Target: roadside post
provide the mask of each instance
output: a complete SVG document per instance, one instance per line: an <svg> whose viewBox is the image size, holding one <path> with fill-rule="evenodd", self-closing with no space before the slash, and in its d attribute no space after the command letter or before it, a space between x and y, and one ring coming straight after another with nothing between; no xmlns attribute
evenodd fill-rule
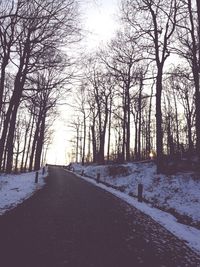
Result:
<svg viewBox="0 0 200 267"><path fill-rule="evenodd" d="M97 178L96 182L99 183L100 181L100 173L97 173Z"/></svg>
<svg viewBox="0 0 200 267"><path fill-rule="evenodd" d="M143 193L143 186L140 182L140 184L138 184L138 202L142 202L143 200L143 195L142 197Z"/></svg>
<svg viewBox="0 0 200 267"><path fill-rule="evenodd" d="M36 171L35 178L35 183L38 183L38 175L39 175L38 171Z"/></svg>

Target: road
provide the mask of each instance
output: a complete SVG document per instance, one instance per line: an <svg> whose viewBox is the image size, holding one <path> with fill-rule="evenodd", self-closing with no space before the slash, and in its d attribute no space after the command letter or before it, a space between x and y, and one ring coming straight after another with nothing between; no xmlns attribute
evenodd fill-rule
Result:
<svg viewBox="0 0 200 267"><path fill-rule="evenodd" d="M134 267L141 266L156 267L167 266L171 267L196 266L200 266L200 262L197 255L185 246L183 242L175 237L145 214L130 206L111 194L88 183L78 178L74 174L65 171L61 168L51 167L49 173L46 186L16 208L8 212L4 215L0 217L0 266L5 267L59 267L63 266L76 267Z"/></svg>

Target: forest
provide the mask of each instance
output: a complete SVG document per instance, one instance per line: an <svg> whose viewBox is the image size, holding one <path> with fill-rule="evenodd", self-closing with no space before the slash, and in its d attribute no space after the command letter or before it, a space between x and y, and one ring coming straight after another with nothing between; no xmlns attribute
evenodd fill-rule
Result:
<svg viewBox="0 0 200 267"><path fill-rule="evenodd" d="M90 53L79 55L75 58L69 51L72 46L82 42L85 32L81 29L79 1L73 0L0 0L0 146L0 171L9 173L15 171L38 170L42 164L46 163L46 157L53 133L53 123L57 116L57 109L61 98L71 99L66 95L71 94L74 100L70 108L74 108L74 115L69 125L73 132L71 140L72 150L69 155L71 161L75 162L104 164L108 162L124 162L145 160L152 158L156 159L158 173L166 168L167 159L174 161L186 159L196 163L195 168L198 168L200 157L200 90L199 85L200 63L200 2L196 0L121 0L118 13L119 27L111 41Z"/></svg>
<svg viewBox="0 0 200 267"><path fill-rule="evenodd" d="M188 168L198 169L200 150L200 93L199 88L200 54L199 46L200 34L200 2L188 0L169 0L165 1L159 0L138 0L134 1L124 0L120 2L120 10L119 14L120 26L114 37L109 43L87 56L83 62L83 77L78 88L78 96L75 101L76 115L71 125L74 130L72 161L85 163L90 161L100 164L112 161L117 162L124 162L156 159L158 173L163 171L171 165L179 164L180 169L188 164Z"/></svg>
<svg viewBox="0 0 200 267"><path fill-rule="evenodd" d="M74 43L78 42L80 38L80 30L78 26L78 4L72 0L1 0L0 3L0 109L0 171L9 173L15 171L38 170L45 161L47 151L52 135L52 124L56 117L56 111L59 100L66 91L69 90L68 85L72 75L72 67L73 63L64 51L64 47L69 47Z"/></svg>

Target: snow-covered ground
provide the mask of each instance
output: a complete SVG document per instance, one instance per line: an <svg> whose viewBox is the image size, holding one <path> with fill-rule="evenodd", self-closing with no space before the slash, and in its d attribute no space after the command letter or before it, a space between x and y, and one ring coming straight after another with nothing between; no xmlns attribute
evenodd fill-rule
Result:
<svg viewBox="0 0 200 267"><path fill-rule="evenodd" d="M0 215L1 215L7 211L15 207L26 199L30 197L35 192L40 189L45 185L45 179L44 179L47 175L47 170L46 170L44 175L42 175L42 171L39 172L38 181L38 183L35 183L35 172L14 175L14 174L7 175L5 174L1 174L0 177Z"/></svg>
<svg viewBox="0 0 200 267"><path fill-rule="evenodd" d="M108 165L100 166L96 165L82 166L79 164L72 164L73 170L83 178L121 198L150 216L174 234L185 241L191 248L200 253L200 230L195 228L178 222L177 218L184 222L184 220L199 228L200 222L200 178L196 177L194 173L181 173L174 175L161 175L156 174L156 165L152 162L147 163L131 163L124 165ZM150 203L139 203L136 198L139 183L143 184L143 197ZM95 181L99 172L100 176L100 181L105 184L100 184ZM176 218L172 215L161 210L166 210L176 215ZM108 187L109 184L113 187Z"/></svg>

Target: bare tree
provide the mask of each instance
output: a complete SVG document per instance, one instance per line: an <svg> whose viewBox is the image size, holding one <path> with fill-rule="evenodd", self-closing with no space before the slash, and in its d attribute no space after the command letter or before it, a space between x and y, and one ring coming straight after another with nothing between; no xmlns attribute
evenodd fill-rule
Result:
<svg viewBox="0 0 200 267"><path fill-rule="evenodd" d="M3 122L3 128L0 140L0 162L2 162L3 156L7 159L6 168L7 172L12 171L13 154L15 127L17 119L17 113L22 100L25 86L29 75L36 71L42 70L48 66L55 67L59 65L61 60L55 62L55 50L58 50L61 46L75 42L79 40L79 30L77 26L77 4L75 0L62 0L52 1L54 0L37 1L33 0L29 1L13 1L10 8L4 10L4 14L0 17L2 21L2 31L0 32L2 44L7 44L3 46L4 50L2 64L2 77L1 96L4 92L3 91L4 73L9 59L17 73L14 74L13 85L13 89ZM12 49L12 58L9 58L11 49Z"/></svg>
<svg viewBox="0 0 200 267"><path fill-rule="evenodd" d="M39 72L31 78L31 82L36 90L36 95L31 96L31 100L35 107L35 112L37 112L36 129L35 128L34 138L32 144L32 151L30 157L29 170L32 170L33 162L34 157L34 169L37 170L40 168L42 152L45 139L45 134L47 118L50 114L54 114L53 110L55 109L56 105L60 98L63 92L62 88L63 89L65 85L65 79L62 75L61 69L56 69L52 67Z"/></svg>
<svg viewBox="0 0 200 267"><path fill-rule="evenodd" d="M189 66L193 75L193 79L195 90L195 117L196 139L196 153L200 159L200 88L199 84L200 78L199 79L200 61L200 50L199 46L200 34L200 25L199 21L200 17L199 10L200 6L199 5L199 1L196 1L196 6L193 1L189 0L182 0L183 8L182 6L182 11L180 15L180 21L178 25L177 33L179 44L175 47L175 51L183 58L186 59L186 63L189 63Z"/></svg>
<svg viewBox="0 0 200 267"><path fill-rule="evenodd" d="M108 46L107 50L104 51L104 53L100 52L101 58L106 65L110 72L113 78L117 82L119 95L121 95L122 102L123 116L123 135L122 154L123 160L130 161L130 132L131 112L130 108L131 104L131 97L132 93L131 90L135 84L136 76L136 64L142 60L142 53L137 49L137 45L136 41L135 36L132 35L131 31L124 29L125 30L118 31L115 38L111 42Z"/></svg>
<svg viewBox="0 0 200 267"><path fill-rule="evenodd" d="M138 0L133 2L131 1L122 1L122 19L137 33L140 44L143 49L145 49L147 57L152 59L155 63L157 69L156 84L156 136L157 158L157 170L158 172L162 171L163 151L163 140L162 117L162 110L161 105L162 97L163 73L163 69L166 59L170 56L169 46L173 33L174 33L177 21L177 14L179 6L179 1L175 0L160 1L144 0ZM143 41L145 38L145 42Z"/></svg>

